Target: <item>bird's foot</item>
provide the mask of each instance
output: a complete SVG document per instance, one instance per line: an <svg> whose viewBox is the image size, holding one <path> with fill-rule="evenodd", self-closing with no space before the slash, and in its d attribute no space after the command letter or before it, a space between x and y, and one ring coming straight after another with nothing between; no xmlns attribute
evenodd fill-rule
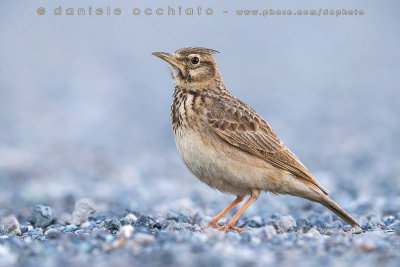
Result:
<svg viewBox="0 0 400 267"><path fill-rule="evenodd" d="M221 231L228 232L229 232L233 230L239 232L239 233L242 232L246 231L245 229L237 227L233 225L227 225L227 224L220 227L222 228Z"/></svg>
<svg viewBox="0 0 400 267"><path fill-rule="evenodd" d="M238 232L242 232L246 230L241 228L240 228L233 225L229 225L228 223L222 226L221 226L216 223L212 223L210 222L206 227L200 230L200 232L204 232L207 228L213 228L217 230L225 232L229 232L233 230Z"/></svg>

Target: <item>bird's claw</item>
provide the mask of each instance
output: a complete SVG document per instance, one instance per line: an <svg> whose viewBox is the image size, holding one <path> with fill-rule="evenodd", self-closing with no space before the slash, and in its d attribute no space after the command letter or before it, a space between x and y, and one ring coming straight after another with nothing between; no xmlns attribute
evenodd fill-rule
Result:
<svg viewBox="0 0 400 267"><path fill-rule="evenodd" d="M240 228L233 225L226 224L221 226L215 223L209 223L206 227L200 230L200 232L204 232L207 228L213 228L217 230L225 232L229 232L233 230L238 232L242 232L246 230L241 228Z"/></svg>

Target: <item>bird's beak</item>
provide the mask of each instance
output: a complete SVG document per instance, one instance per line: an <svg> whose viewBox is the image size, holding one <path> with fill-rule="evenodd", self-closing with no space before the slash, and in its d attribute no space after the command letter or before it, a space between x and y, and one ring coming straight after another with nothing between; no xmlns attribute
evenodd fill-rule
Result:
<svg viewBox="0 0 400 267"><path fill-rule="evenodd" d="M154 52L153 55L162 59L169 63L172 66L177 68L181 70L181 71L184 70L185 66L185 65L173 57L171 54L163 52Z"/></svg>

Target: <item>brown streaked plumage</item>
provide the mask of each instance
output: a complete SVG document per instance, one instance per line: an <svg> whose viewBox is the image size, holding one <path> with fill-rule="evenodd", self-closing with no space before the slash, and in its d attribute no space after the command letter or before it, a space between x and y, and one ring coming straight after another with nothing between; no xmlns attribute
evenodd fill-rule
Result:
<svg viewBox="0 0 400 267"><path fill-rule="evenodd" d="M224 231L234 230L239 231L244 230L233 226L241 215L258 197L262 191L270 192L276 194L287 194L305 198L322 204L328 208L352 226L359 226L357 222L345 211L328 197L328 192L299 160L282 142L263 118L250 107L229 93L224 84L213 55L217 51L210 49L198 47L189 47L178 50L173 54L158 52L152 54L170 63L175 88L171 110L172 122L178 148L182 158L189 170L203 182L222 192L237 195L237 198L210 222L209 226ZM242 201L246 195L250 195L249 199L230 221L223 226L217 224L220 219L235 206Z"/></svg>

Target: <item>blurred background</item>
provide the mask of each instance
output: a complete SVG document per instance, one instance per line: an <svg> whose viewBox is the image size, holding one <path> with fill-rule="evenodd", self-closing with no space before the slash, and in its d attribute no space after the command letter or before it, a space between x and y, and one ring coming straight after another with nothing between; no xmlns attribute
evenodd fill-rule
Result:
<svg viewBox="0 0 400 267"><path fill-rule="evenodd" d="M173 86L168 65L150 54L155 51L172 52L185 46L203 46L221 51L216 56L226 86L232 93L257 110L268 122L286 144L330 191L333 199L357 215L365 211L353 207L375 210L382 215L400 209L400 104L399 4L395 1L377 2L349 1L286 1L279 3L260 1L183 1L95 1L37 0L33 1L1 1L0 9L0 215L23 211L38 203L50 204L58 213L72 210L69 204L82 197L92 198L104 209L117 205L116 212L126 209L159 214L170 208L199 207L210 217L232 199L208 188L192 176L181 161L175 146L170 117ZM261 9L277 9L363 9L364 16L237 16L236 9ZM297 207L306 207L309 202L291 197L273 196L266 194L254 205L265 214L296 212ZM132 9L163 8L165 13L170 8L212 8L214 15L132 16ZM77 16L77 8L121 8L122 15ZM76 15L66 16L66 8L74 8ZM63 11L61 17L52 14L60 5ZM40 17L36 12L40 6L48 12ZM254 214L256 209L251 207L246 215Z"/></svg>

